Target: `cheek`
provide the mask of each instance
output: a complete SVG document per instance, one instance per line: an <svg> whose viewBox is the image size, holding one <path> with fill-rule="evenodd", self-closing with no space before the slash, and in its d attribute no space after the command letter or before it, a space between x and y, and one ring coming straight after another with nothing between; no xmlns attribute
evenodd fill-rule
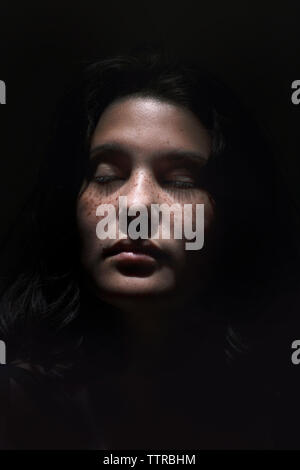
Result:
<svg viewBox="0 0 300 470"><path fill-rule="evenodd" d="M204 232L207 236L213 228L215 224L216 213L215 212L215 203L213 199L209 193L201 191L201 193L186 205L190 207L184 209L184 205L182 205L182 212L186 214L186 220L190 228L192 228L193 232L198 231L203 231L203 224L204 226ZM202 204L202 207L197 206ZM183 222L184 225L184 219Z"/></svg>
<svg viewBox="0 0 300 470"><path fill-rule="evenodd" d="M80 236L83 241L83 243L88 236L90 242L94 240L101 243L96 234L96 229L97 225L102 218L100 215L96 215L98 206L101 204L109 204L113 206L117 209L118 205L118 194L113 194L109 197L106 197L99 193L99 189L92 182L81 195L78 199L77 204L77 224Z"/></svg>
<svg viewBox="0 0 300 470"><path fill-rule="evenodd" d="M212 197L209 193L204 193L203 195L203 199L202 203L204 204L204 216L205 232L208 233L215 223L216 214L215 211L215 203Z"/></svg>
<svg viewBox="0 0 300 470"><path fill-rule="evenodd" d="M181 208L181 231L182 237L178 239L174 238L175 224L174 214L171 215L171 239L169 242L172 247L172 255L174 260L178 267L189 272L195 266L203 265L204 261L213 249L211 242L214 230L216 217L215 210L215 204L213 199L209 193L202 191L192 199L180 204ZM204 204L204 217L202 218L197 211L197 204ZM199 241L199 246L201 246L201 241L204 237L204 244L201 249L196 248L197 244L195 240ZM184 207L185 204L189 205L189 209L186 213L188 214L185 219L184 214L185 210ZM187 246L192 240L194 248L187 249ZM167 201L174 204L179 201ZM191 238L191 230L195 236ZM188 225L185 227L185 222ZM166 246L169 241L166 241ZM204 231L203 229L204 222Z"/></svg>
<svg viewBox="0 0 300 470"><path fill-rule="evenodd" d="M96 233L96 226L99 218L96 215L97 208L101 201L97 192L93 187L88 187L78 199L77 204L77 224L81 245L81 258L83 265L87 268L91 268L97 260L102 248L101 240L98 239Z"/></svg>
<svg viewBox="0 0 300 470"><path fill-rule="evenodd" d="M80 234L82 235L90 231L95 226L96 218L96 209L100 202L97 196L96 192L91 189L87 188L83 194L78 198L77 205L77 221Z"/></svg>

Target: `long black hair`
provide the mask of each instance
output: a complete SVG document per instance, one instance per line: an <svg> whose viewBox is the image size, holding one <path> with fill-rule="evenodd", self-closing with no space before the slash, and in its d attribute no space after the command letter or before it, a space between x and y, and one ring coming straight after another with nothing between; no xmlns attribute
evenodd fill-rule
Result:
<svg viewBox="0 0 300 470"><path fill-rule="evenodd" d="M208 75L196 64L172 60L164 53L152 53L141 55L118 56L100 61L88 66L76 83L66 94L59 104L51 138L42 164L38 181L24 215L27 232L20 237L23 252L15 269L3 282L0 319L0 335L7 343L11 360L21 359L51 364L49 349L55 358L51 345L80 315L83 299L76 218L76 202L82 182L88 176L89 146L91 137L101 114L111 102L127 96L150 96L188 108L196 115L212 137L212 154L203 172L203 187L213 195L215 201L220 238L218 265L208 296L213 306L218 309L228 325L227 334L229 349L241 349L234 323L245 324L259 316L275 285L279 288L281 279L286 281L295 252L290 237L289 204L287 191L280 177L267 144L254 120L231 91L217 80Z"/></svg>

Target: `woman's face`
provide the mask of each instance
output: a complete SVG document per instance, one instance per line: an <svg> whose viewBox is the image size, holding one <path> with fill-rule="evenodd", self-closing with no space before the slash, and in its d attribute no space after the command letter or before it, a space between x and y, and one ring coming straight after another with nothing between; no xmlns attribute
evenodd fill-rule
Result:
<svg viewBox="0 0 300 470"><path fill-rule="evenodd" d="M77 217L81 246L81 262L89 284L100 298L118 306L129 305L141 307L141 302L149 304L150 300L187 298L204 289L210 276L211 268L211 246L209 242L215 216L213 199L201 186L199 179L202 169L211 154L211 137L195 115L190 111L177 105L163 102L155 98L129 97L110 104L101 115L91 140L90 177L84 184L78 198ZM117 231L117 238L99 239L96 233L96 226L103 217L95 214L99 204L110 204L115 208L117 228L119 226L119 196L127 196L127 207L144 205L150 212L152 204L179 204L182 209L186 203L192 208L193 228L195 228L196 204L204 204L205 236L203 248L198 250L186 250L186 237L177 240L172 233L175 218L171 216L170 239L163 238L162 233L156 238L132 240L128 234L122 231L123 244L116 245L120 237ZM135 217L130 217L128 223Z"/></svg>

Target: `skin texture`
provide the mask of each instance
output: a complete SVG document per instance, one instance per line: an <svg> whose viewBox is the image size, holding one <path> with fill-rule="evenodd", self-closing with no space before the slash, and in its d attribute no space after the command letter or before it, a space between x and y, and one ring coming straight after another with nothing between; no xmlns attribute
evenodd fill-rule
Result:
<svg viewBox="0 0 300 470"><path fill-rule="evenodd" d="M81 262L86 275L87 282L99 298L137 316L147 312L164 312L187 305L193 298L204 290L211 275L213 252L210 240L215 220L215 208L213 199L198 182L198 178L211 153L211 139L208 132L192 112L180 106L148 97L126 97L109 105L101 115L91 140L91 177L84 182L78 198L77 211L78 228L81 240ZM113 239L99 240L96 235L96 226L100 219L96 214L98 204L114 204L118 215L118 196L127 196L128 205L143 204L150 208L151 203L162 204L193 204L193 217L195 217L196 204L204 204L205 222L205 240L203 249L189 251L185 249L186 239L158 239L153 241L163 252L164 258L159 262L154 262L150 269L139 272L138 268L129 273L112 257L103 257L103 250L117 242ZM194 152L198 157L194 160L173 158L180 152ZM102 144L115 144L122 146L122 150L106 151L100 152ZM188 187L177 187L178 182L188 183ZM103 177L111 179L103 184Z"/></svg>

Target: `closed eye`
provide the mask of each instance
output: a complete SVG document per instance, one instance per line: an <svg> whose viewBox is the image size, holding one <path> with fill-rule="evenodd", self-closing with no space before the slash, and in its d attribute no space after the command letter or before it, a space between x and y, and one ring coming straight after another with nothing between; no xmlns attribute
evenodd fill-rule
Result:
<svg viewBox="0 0 300 470"><path fill-rule="evenodd" d="M195 183L186 181L174 180L170 180L172 181L165 181L164 184L178 189L191 189L196 187Z"/></svg>
<svg viewBox="0 0 300 470"><path fill-rule="evenodd" d="M110 183L114 181L121 180L125 179L117 176L111 175L104 175L102 176L95 176L94 178L97 183L102 184L106 184Z"/></svg>

